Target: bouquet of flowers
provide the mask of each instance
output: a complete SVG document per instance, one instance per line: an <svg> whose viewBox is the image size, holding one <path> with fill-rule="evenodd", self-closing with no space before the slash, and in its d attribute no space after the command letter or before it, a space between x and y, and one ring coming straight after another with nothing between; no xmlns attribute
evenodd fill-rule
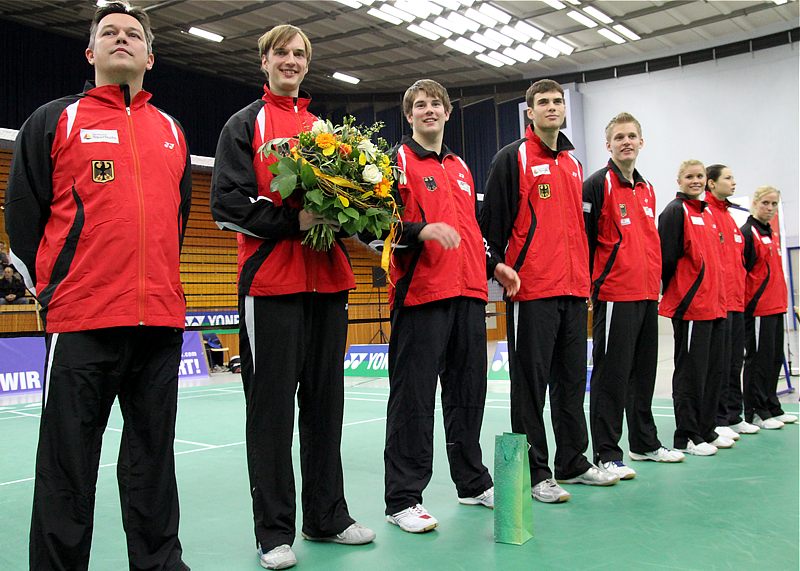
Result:
<svg viewBox="0 0 800 571"><path fill-rule="evenodd" d="M262 160L274 155L279 159L268 167L275 176L271 182L271 190L277 192L285 199L296 192L303 192L303 208L338 224L348 235L367 230L379 238L388 230L387 242L392 240L399 215L391 190L399 171L389 160L388 145L382 137L374 143L371 137L384 126L379 122L370 127L354 126L354 117L345 117L342 125L335 126L328 120L316 120L310 131L301 132L296 138L279 138L266 142L258 150ZM316 224L308 230L302 243L318 251L327 251L333 246L336 229L330 224Z"/></svg>

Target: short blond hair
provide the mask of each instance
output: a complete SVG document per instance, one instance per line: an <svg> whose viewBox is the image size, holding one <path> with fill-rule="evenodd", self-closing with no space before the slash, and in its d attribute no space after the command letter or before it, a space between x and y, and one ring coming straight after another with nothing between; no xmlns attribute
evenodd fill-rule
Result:
<svg viewBox="0 0 800 571"><path fill-rule="evenodd" d="M606 141L610 141L612 131L614 126L621 124L631 123L636 125L639 137L642 138L642 130L640 122L631 114L626 112L621 112L612 118L605 128Z"/></svg>
<svg viewBox="0 0 800 571"><path fill-rule="evenodd" d="M303 31L298 27L288 24L282 24L274 27L270 30L262 35L258 40L259 56L267 55L272 48L284 46L296 35L300 36L304 44L307 62L311 61L312 50L310 41Z"/></svg>
<svg viewBox="0 0 800 571"><path fill-rule="evenodd" d="M768 194L772 193L776 193L780 201L781 194L779 190L773 187L768 185L764 185L759 187L754 191L751 203L750 210L751 214L755 215L755 207L757 202L762 198Z"/></svg>
<svg viewBox="0 0 800 571"><path fill-rule="evenodd" d="M434 80L428 79L421 79L412 84L405 92L402 103L403 113L406 117L412 113L413 105L417 95L420 91L424 92L427 96L440 100L442 103L446 112L449 113L452 111L452 105L447 90L439 83Z"/></svg>
<svg viewBox="0 0 800 571"><path fill-rule="evenodd" d="M677 179L679 180L683 173L689 168L693 166L700 166L703 170L705 176L705 168L704 164L700 161L695 159L689 159L691 160L686 160L681 163L678 170Z"/></svg>

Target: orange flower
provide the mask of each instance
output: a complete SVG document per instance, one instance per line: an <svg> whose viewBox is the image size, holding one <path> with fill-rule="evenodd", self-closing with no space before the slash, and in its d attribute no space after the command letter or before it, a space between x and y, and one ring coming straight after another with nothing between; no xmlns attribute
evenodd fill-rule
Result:
<svg viewBox="0 0 800 571"><path fill-rule="evenodd" d="M335 152L337 144L335 135L330 133L320 133L315 139L316 145L322 149L323 155L328 156L332 155Z"/></svg>
<svg viewBox="0 0 800 571"><path fill-rule="evenodd" d="M391 189L391 182L384 177L383 180L379 183L374 186L374 191L376 196L380 198L384 198L388 197Z"/></svg>
<svg viewBox="0 0 800 571"><path fill-rule="evenodd" d="M352 147L348 144L344 143L341 143L339 147L339 153L344 156L349 156L352 151Z"/></svg>

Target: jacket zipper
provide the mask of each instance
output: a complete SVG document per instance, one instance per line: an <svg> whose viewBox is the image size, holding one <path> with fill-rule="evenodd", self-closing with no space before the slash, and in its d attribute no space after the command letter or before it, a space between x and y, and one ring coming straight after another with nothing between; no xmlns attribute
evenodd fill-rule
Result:
<svg viewBox="0 0 800 571"><path fill-rule="evenodd" d="M563 204L561 208L559 208L562 228L565 228L565 239L566 245L568 278L567 289L567 295L572 295L572 290L571 292L573 282L572 269L571 243L569 231L569 227L566 223L564 217L564 210L567 206L567 204ZM565 174L559 170L561 186L566 190L569 186ZM558 160L559 152L554 160L556 166L559 165Z"/></svg>
<svg viewBox="0 0 800 571"><path fill-rule="evenodd" d="M130 143L134 166L138 205L138 217L139 221L138 236L138 315L139 325L145 325L145 289L146 285L145 278L145 238L146 234L145 229L144 200L141 176L141 169L131 113L131 100L129 86L123 84L122 89L124 98Z"/></svg>
<svg viewBox="0 0 800 571"><path fill-rule="evenodd" d="M447 186L450 205L453 212L454 219L459 226L456 230L460 233L461 221L456 207L448 174L443 161L448 159L446 155L440 164L442 169ZM459 291L463 292L464 287L462 281L464 273L464 256L463 251L459 245L458 252L460 270L458 276L458 281Z"/></svg>

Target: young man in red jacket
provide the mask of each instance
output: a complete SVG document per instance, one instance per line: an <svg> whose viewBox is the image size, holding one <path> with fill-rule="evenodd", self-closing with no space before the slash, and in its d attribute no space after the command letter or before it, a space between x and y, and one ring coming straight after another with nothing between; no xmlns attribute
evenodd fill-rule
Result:
<svg viewBox="0 0 800 571"><path fill-rule="evenodd" d="M177 398L177 383L185 309L179 271L181 242L189 212L191 189L190 156L183 133L176 121L149 103L150 94L141 89L145 72L153 67L152 34L146 13L119 1L96 9L85 54L94 71L94 84L88 83L83 93L53 101L36 110L18 133L7 193L6 222L11 244L11 260L41 304L46 327L46 366L30 538L30 569L86 569L89 565L96 483L102 438L114 399L118 398L124 421L117 471L130 569L186 570L178 537L179 511L173 452Z"/></svg>
<svg viewBox="0 0 800 571"><path fill-rule="evenodd" d="M444 129L452 108L448 94L440 84L428 79L415 82L403 96L403 112L412 128L412 135L404 137L396 149L396 162L402 173L398 186L399 201L404 205L402 234L394 250L389 293L392 317L389 357L390 396L388 405L385 454L385 496L387 520L407 532L420 533L434 529L439 522L422 506L422 493L432 477L434 408L437 379L441 379L443 412L450 470L461 503L494 508L493 482L483 462L479 440L486 395L486 350L485 305L487 300L486 263L482 239L475 215L476 197L472 175L465 162L443 144ZM514 294L519 284L516 272L502 264L497 271L508 291Z"/></svg>
<svg viewBox="0 0 800 571"><path fill-rule="evenodd" d="M511 384L511 420L513 432L526 434L531 447L529 453L533 498L546 503L560 503L571 497L553 478L549 465L543 414L546 393L549 387L552 420L556 439L555 476L559 482L606 486L618 483L619 477L593 466L584 455L589 445L583 406L586 380L587 302L590 281L587 244L582 205L582 166L572 154L573 146L560 131L566 112L563 88L553 80L539 80L526 93L528 116L533 122L527 129L525 138L502 148L494 158L487 182L481 219L490 277L500 263L508 264L520 275L521 289L507 301L507 321Z"/></svg>
<svg viewBox="0 0 800 571"><path fill-rule="evenodd" d="M644 143L639 122L629 113L619 113L606 126L606 144L611 156L607 166L597 171L584 182L583 195L592 282L593 324L593 363L590 398L590 420L595 463L601 468L617 475L623 480L635 478L636 472L622 461L621 439L623 414L627 417L630 459L663 462L681 462L684 458L683 453L665 448L659 441L651 407L655 385L658 354L658 304L661 268L660 242L655 222L655 191L636 169L636 160Z"/></svg>
<svg viewBox="0 0 800 571"><path fill-rule="evenodd" d="M269 569L285 569L297 563L291 547L295 537L295 490L291 451L294 427L295 393L298 401L302 482L303 532L304 539L349 544L370 543L376 535L350 518L343 490L343 474L340 451L344 400L343 367L348 316L347 311L348 290L356 286L344 246L338 239L330 250L322 253L301 245L305 230L326 221L302 208L302 198L294 195L285 200L269 188L273 175L268 169L274 158L264 160L257 152L262 144L278 137L292 137L311 128L316 118L308 111L311 96L299 90L311 58L311 44L300 28L280 24L259 38L261 66L268 79L263 96L232 116L225 125L218 141L211 193L211 212L220 228L236 231L239 247L239 277L238 281L242 375L246 401L246 441L257 547L261 565Z"/></svg>

